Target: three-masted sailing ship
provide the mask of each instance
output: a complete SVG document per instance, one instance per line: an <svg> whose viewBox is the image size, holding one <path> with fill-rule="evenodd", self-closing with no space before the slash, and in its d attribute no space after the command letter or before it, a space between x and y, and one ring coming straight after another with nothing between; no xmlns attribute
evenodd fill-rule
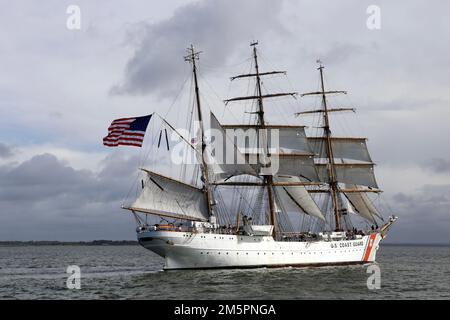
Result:
<svg viewBox="0 0 450 320"><path fill-rule="evenodd" d="M334 112L355 111L351 108L329 108L327 96L347 92L327 90L324 85L324 66L319 63L320 91L301 94L300 97L317 96L321 99L321 108L298 112L296 116L319 115L321 120L319 135L307 136L304 125L274 125L267 121L264 109L265 100L285 96L296 96L296 92L276 93L263 92L261 79L266 76L284 74L284 71L259 71L257 43L252 43L252 64L255 68L249 73L236 76L231 79L255 79L255 94L225 100L226 104L245 100L254 101L255 111L251 112L250 123L223 126L212 112L210 116L210 128L218 134L214 145L205 135L206 130L197 74L199 54L191 45L185 58L192 66L196 114L199 125L195 140L178 135L197 154L201 185L195 185L143 168L145 178L142 182L142 190L135 200L122 207L133 212L137 222L137 237L140 244L165 259L165 269L310 266L360 264L374 262L381 241L396 218L392 215L386 222L368 195L380 193L374 174L374 164L369 154L365 138L333 136L330 126L330 117ZM352 216L366 221L366 230L356 228L352 223ZM163 222L149 225L143 215L159 216ZM306 227L306 230L295 230L292 220Z"/></svg>

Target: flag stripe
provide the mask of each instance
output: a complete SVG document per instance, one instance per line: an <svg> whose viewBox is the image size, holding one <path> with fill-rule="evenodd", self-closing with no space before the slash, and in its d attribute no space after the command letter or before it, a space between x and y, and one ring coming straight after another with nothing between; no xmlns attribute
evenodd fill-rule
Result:
<svg viewBox="0 0 450 320"><path fill-rule="evenodd" d="M112 142L125 140L130 141L138 141L142 142L143 140L143 138L126 137L110 138L106 137L105 139L104 137L104 141L112 141Z"/></svg>
<svg viewBox="0 0 450 320"><path fill-rule="evenodd" d="M127 142L123 141L125 142L111 143L106 143L105 146L113 146L113 147L121 145L132 146L136 146L141 147L141 144L139 143L133 143Z"/></svg>
<svg viewBox="0 0 450 320"><path fill-rule="evenodd" d="M126 132L114 132L108 135L109 136L128 136L126 135L137 136L144 137L145 134L140 133Z"/></svg>

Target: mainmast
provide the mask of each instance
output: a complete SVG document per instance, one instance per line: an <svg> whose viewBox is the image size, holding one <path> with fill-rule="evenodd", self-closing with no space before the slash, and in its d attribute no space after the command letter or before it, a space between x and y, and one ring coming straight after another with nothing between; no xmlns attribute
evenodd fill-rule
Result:
<svg viewBox="0 0 450 320"><path fill-rule="evenodd" d="M323 76L323 72L324 66L320 63L318 70L319 70L320 74L322 94L323 117L324 125L324 129L326 140L327 153L328 161L328 170L330 190L333 204L335 219L335 227L336 231L340 231L341 229L339 209L338 200L338 183L336 177L335 165L334 160L332 144L331 139L331 132L329 124L328 112L326 96L325 92Z"/></svg>
<svg viewBox="0 0 450 320"><path fill-rule="evenodd" d="M253 47L253 55L255 66L255 73L239 75L231 78L231 80L242 78L252 77L256 77L256 89L257 91L255 96L251 96L239 97L225 100L226 103L234 101L249 100L258 100L258 111L256 112L258 116L258 125L256 126L258 142L258 147L260 146L259 139L262 137L264 141L264 157L269 158L271 157L268 147L268 143L265 118L264 115L264 106L263 101L265 98L269 98L290 95L294 95L297 93L280 93L263 95L261 88L261 76L265 75L282 74L286 74L286 71L280 71L260 72L258 63L257 48L258 42L254 42L249 46ZM275 207L273 193L273 174L264 175L264 176L262 185L267 188L268 196L270 224L274 226L272 237L276 237L276 226ZM261 131L262 135L259 135Z"/></svg>
<svg viewBox="0 0 450 320"><path fill-rule="evenodd" d="M191 47L187 49L189 53L185 58L185 61L191 62L192 64L195 89L196 102L198 118L200 128L201 140L201 157L202 161L201 166L203 180L202 178L206 198L208 211L209 215L213 215L211 203L211 194L209 185L208 166L204 156L206 147L206 144L204 134L204 129L200 97L197 75L196 60L198 61L200 52L195 51L192 44Z"/></svg>

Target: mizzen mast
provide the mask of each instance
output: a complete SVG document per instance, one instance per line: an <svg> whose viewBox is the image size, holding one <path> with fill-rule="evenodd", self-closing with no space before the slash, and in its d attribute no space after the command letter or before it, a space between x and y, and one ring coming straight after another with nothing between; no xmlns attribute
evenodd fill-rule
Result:
<svg viewBox="0 0 450 320"><path fill-rule="evenodd" d="M340 94L338 93L346 94L346 91L325 91L323 72L324 67L318 59L319 66L318 68L320 75L321 91L311 92L301 94L301 97L312 95L320 95L322 98L322 109L297 113L296 115L312 113L322 113L323 117L323 126L326 146L327 166L329 189L331 196L333 207L333 211L335 218L335 231L340 231L342 230L340 218L340 212L338 196L339 192L339 188L336 173L336 168L334 159L331 133L329 119L329 112L344 111L355 111L351 108L343 108L329 109L327 103L326 95L329 94Z"/></svg>
<svg viewBox="0 0 450 320"><path fill-rule="evenodd" d="M208 211L209 215L213 215L211 203L211 195L209 183L208 166L204 156L206 147L206 144L204 134L204 128L199 89L197 75L197 71L196 62L199 58L200 51L195 51L192 44L191 47L187 49L189 54L183 58L187 61L192 63L192 68L194 80L197 111L199 124L200 128L201 144L201 161L202 179L206 198Z"/></svg>

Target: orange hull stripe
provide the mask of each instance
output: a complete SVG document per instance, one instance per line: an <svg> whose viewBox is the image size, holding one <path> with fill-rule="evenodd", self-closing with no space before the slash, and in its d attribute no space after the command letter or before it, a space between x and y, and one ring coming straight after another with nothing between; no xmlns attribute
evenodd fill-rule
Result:
<svg viewBox="0 0 450 320"><path fill-rule="evenodd" d="M369 240L363 260L365 262L367 262L370 256L373 246L375 239L377 234L375 233L373 234L371 234Z"/></svg>

